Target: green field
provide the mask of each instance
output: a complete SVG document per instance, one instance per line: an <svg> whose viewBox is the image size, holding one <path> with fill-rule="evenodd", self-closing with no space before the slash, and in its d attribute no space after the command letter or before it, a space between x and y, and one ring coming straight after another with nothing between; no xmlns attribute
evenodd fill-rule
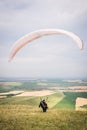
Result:
<svg viewBox="0 0 87 130"><path fill-rule="evenodd" d="M8 94L6 98L4 98L0 99L0 105L29 105L37 107L40 101L40 98L46 99L48 97L47 103L48 103L49 108L65 109L70 109L75 110L75 105L77 96L78 97L87 98L87 92L57 92L55 93L47 96L41 97L34 97L30 96L32 97L27 96L21 97L20 96L18 97L14 95L10 94Z"/></svg>
<svg viewBox="0 0 87 130"><path fill-rule="evenodd" d="M87 98L87 92L61 92L54 89L56 87L62 86L60 87L63 88L67 88L67 86L87 86L87 81L83 81L79 82L78 80L73 82L72 80L72 82L68 82L65 80L66 81L58 80L45 80L47 81L43 80L30 80L32 81L27 82L29 81L15 82L0 82L0 93L12 91L18 90L21 91L32 91L39 90L37 91L42 90L49 90L51 89L57 93L48 96L48 103L50 108L57 108L62 109L60 108L67 109L73 109L74 111L75 107L75 102L77 97L82 97ZM17 104L22 105L26 105L24 104L28 105L37 106L40 100L40 97L14 97L18 94L13 94L9 93L11 94L0 94L2 96L6 96L6 98L0 99L0 104L6 104L4 105L8 104L17 105ZM47 97L42 97L45 98Z"/></svg>
<svg viewBox="0 0 87 130"><path fill-rule="evenodd" d="M66 96L59 102L53 107L56 108L60 108L63 109L61 108L68 109L74 109L75 111L76 98L78 97L87 98L87 92L64 92L63 94Z"/></svg>
<svg viewBox="0 0 87 130"><path fill-rule="evenodd" d="M45 81L41 80L37 80L33 81L35 80L27 81L19 81L15 82L17 81L13 82L2 82L4 81L0 82L0 92L7 92L17 90L28 90L26 91L33 90L39 90L46 89L44 90L52 88L54 89L56 87L62 87L60 88L65 87L67 88L69 86L87 86L87 80L84 81L84 80L80 82L76 81L76 82L71 81L73 82L69 82L60 80L51 80L53 79Z"/></svg>
<svg viewBox="0 0 87 130"><path fill-rule="evenodd" d="M36 106L37 107L38 106L41 99L39 98L43 98L44 99L45 97L45 100L48 96L48 100L47 101L50 108L54 107L59 101L63 99L64 95L62 92L58 92L47 96L39 97L34 97L30 96L32 97L28 96L20 97L19 95L19 97L11 95L10 95L5 98L0 99L0 105L27 105Z"/></svg>

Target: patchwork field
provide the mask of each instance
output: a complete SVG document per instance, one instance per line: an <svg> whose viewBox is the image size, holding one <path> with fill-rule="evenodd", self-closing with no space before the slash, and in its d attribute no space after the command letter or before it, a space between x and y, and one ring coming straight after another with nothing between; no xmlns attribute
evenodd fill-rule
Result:
<svg viewBox="0 0 87 130"><path fill-rule="evenodd" d="M47 101L50 107L61 109L73 109L75 110L76 105L76 100L78 97L83 98L87 98L87 81L75 80L67 80L62 81L58 80L48 80L50 81L44 80L34 80L36 81L31 81L27 82L23 81L24 82L0 82L0 104L15 104L13 103L25 104L25 102L29 104L29 103L33 105L33 104L37 106L37 105L42 98L47 98L48 96L48 100ZM29 101L28 103L27 100L29 100ZM22 100L25 99L24 101ZM31 101L32 98L32 103ZM36 100L36 104L35 102Z"/></svg>

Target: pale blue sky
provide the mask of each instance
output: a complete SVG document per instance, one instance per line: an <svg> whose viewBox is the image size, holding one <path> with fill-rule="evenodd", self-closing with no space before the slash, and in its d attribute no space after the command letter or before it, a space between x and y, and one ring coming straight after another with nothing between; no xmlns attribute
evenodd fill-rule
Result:
<svg viewBox="0 0 87 130"><path fill-rule="evenodd" d="M87 78L87 24L87 0L33 0L0 0L0 77L25 77L36 78L40 77L59 78ZM26 46L18 52L13 61L9 63L8 60L9 52L11 47L16 40L26 34L32 31L34 31L38 29L45 29L47 28L51 28L64 29L72 32L77 34L84 42L84 48L81 52L73 40L66 36L60 35L47 36L39 39Z"/></svg>

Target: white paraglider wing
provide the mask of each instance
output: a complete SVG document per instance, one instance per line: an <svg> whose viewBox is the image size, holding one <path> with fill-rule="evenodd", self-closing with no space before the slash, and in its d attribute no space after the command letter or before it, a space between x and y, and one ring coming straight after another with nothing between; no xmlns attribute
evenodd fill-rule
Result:
<svg viewBox="0 0 87 130"><path fill-rule="evenodd" d="M66 35L72 38L77 44L80 49L84 48L83 47L83 44L80 38L75 34L71 32L59 29L44 29L40 30L34 31L24 36L15 42L12 47L10 53L9 57L9 61L11 61L19 50L25 46L27 44L34 40L47 35L60 34Z"/></svg>

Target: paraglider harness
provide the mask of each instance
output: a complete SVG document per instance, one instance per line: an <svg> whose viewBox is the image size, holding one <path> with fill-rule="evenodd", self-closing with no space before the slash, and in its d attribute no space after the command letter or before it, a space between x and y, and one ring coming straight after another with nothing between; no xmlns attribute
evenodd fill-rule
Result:
<svg viewBox="0 0 87 130"><path fill-rule="evenodd" d="M48 108L47 104L45 100L46 99L44 99L40 101L39 108L40 106L43 110L43 112L47 112L46 111Z"/></svg>

